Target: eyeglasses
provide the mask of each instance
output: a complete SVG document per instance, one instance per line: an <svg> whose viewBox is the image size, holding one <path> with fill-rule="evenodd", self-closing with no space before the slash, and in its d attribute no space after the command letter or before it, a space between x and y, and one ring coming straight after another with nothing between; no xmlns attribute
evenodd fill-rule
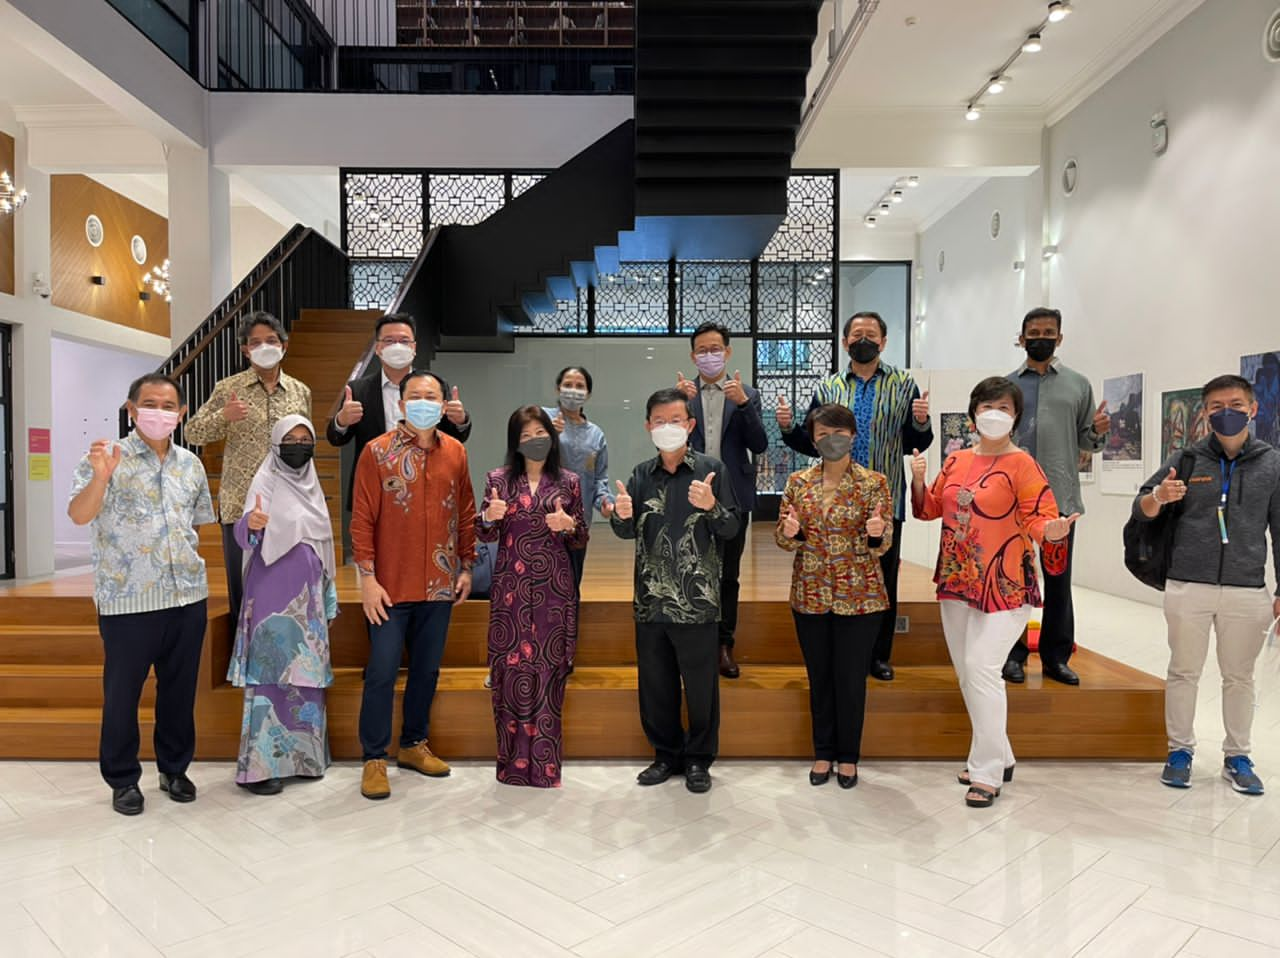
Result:
<svg viewBox="0 0 1280 958"><path fill-rule="evenodd" d="M669 421L665 421L660 419L651 420L651 426L657 428L669 425L673 425L683 427L687 426L689 419L680 419Z"/></svg>
<svg viewBox="0 0 1280 958"><path fill-rule="evenodd" d="M725 351L723 347L705 347L694 350L694 355L697 356L722 355Z"/></svg>
<svg viewBox="0 0 1280 958"><path fill-rule="evenodd" d="M413 346L415 341L411 338L403 337L397 337L395 338L380 338L378 341L379 344L384 346L393 345L398 345Z"/></svg>

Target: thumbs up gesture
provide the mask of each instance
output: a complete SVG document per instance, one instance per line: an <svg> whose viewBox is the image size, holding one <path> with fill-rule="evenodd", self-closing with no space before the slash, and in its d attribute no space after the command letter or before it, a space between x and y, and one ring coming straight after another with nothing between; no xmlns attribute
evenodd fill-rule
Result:
<svg viewBox="0 0 1280 958"><path fill-rule="evenodd" d="M929 416L929 392L927 389L921 396L912 402L912 413L913 417L917 422L922 424L927 423Z"/></svg>
<svg viewBox="0 0 1280 958"><path fill-rule="evenodd" d="M709 510L715 507L716 500L712 485L716 473L708 473L704 480L695 480L691 483L688 495L689 502L697 508L703 510Z"/></svg>
<svg viewBox="0 0 1280 958"><path fill-rule="evenodd" d="M782 527L783 534L789 539L794 539L799 534L800 528L799 518L794 506L789 506L786 514L783 520Z"/></svg>
<svg viewBox="0 0 1280 958"><path fill-rule="evenodd" d="M911 468L913 483L924 486L927 468L927 463L926 458L915 449L912 450Z"/></svg>
<svg viewBox="0 0 1280 958"><path fill-rule="evenodd" d="M681 370L678 374L676 387L687 399L691 400L697 396L697 386L696 382L685 379Z"/></svg>
<svg viewBox="0 0 1280 958"><path fill-rule="evenodd" d="M248 414L248 406L244 401L239 399L234 391L231 391L225 403L222 412L225 421L230 423L244 420Z"/></svg>
<svg viewBox="0 0 1280 958"><path fill-rule="evenodd" d="M351 387L348 385L345 389L343 403L335 419L339 426L346 428L359 423L363 417L363 404L354 400Z"/></svg>
<svg viewBox="0 0 1280 958"><path fill-rule="evenodd" d="M1105 435L1109 432L1111 424L1111 418L1107 408L1107 401L1104 399L1100 404L1095 412L1093 419L1092 426L1094 433L1099 436Z"/></svg>
<svg viewBox="0 0 1280 958"><path fill-rule="evenodd" d="M1051 542L1058 542L1067 538L1072 525L1080 518L1080 513L1073 513L1069 516L1065 516L1050 520L1044 526L1044 540Z"/></svg>
<svg viewBox="0 0 1280 958"><path fill-rule="evenodd" d="M466 411L459 397L459 390L457 386L451 388L451 395L444 407L444 415L456 426L461 426L466 420Z"/></svg>
<svg viewBox="0 0 1280 958"><path fill-rule="evenodd" d="M866 527L867 537L873 539L881 538L885 531L886 523L882 515L882 503L877 502L871 517L867 520Z"/></svg>
<svg viewBox="0 0 1280 958"><path fill-rule="evenodd" d="M557 432L562 434L566 426L563 410L558 410L556 416L553 418L552 423Z"/></svg>
<svg viewBox="0 0 1280 958"><path fill-rule="evenodd" d="M122 449L119 444L111 440L99 440L92 443L88 455L88 459L94 474L94 478L104 482L109 481L122 459Z"/></svg>
<svg viewBox="0 0 1280 958"><path fill-rule="evenodd" d="M1163 505L1180 501L1186 496L1187 488L1185 482L1177 477L1177 468L1170 468L1168 475L1151 493L1158 504Z"/></svg>
<svg viewBox="0 0 1280 958"><path fill-rule="evenodd" d="M785 431L789 431L792 425L793 419L792 411L785 394L780 392L778 398L775 416L777 423L781 430Z"/></svg>
<svg viewBox="0 0 1280 958"><path fill-rule="evenodd" d="M267 527L269 520L269 515L263 511L262 497L258 493L256 500L254 509L250 512L247 523L248 527L253 531L261 531Z"/></svg>
<svg viewBox="0 0 1280 958"><path fill-rule="evenodd" d="M630 520L633 516L633 503L624 483L619 480L615 482L618 492L614 502L614 513L620 520Z"/></svg>
<svg viewBox="0 0 1280 958"><path fill-rule="evenodd" d="M572 531L576 524L573 517L564 512L562 500L558 497L554 500L555 510L547 514L546 521L548 528L557 533L566 533Z"/></svg>
<svg viewBox="0 0 1280 958"><path fill-rule="evenodd" d="M498 521L507 515L507 502L501 498L498 489L495 487L490 489L488 503L483 513L483 517L485 521L490 523Z"/></svg>
<svg viewBox="0 0 1280 958"><path fill-rule="evenodd" d="M745 406L748 400L741 379L741 375L740 371L735 371L733 378L728 380L725 384L724 389L724 395L726 399L738 406Z"/></svg>

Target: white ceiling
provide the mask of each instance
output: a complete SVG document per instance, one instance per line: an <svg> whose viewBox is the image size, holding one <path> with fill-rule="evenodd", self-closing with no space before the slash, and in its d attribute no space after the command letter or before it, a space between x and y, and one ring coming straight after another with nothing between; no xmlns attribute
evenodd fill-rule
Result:
<svg viewBox="0 0 1280 958"><path fill-rule="evenodd" d="M864 214L881 200L898 178L914 174L920 176L919 187L904 189L903 202L892 205L891 215L878 217L877 230L893 232L915 232L955 206L987 180L986 175L966 175L935 170L870 171L857 170L842 170L840 181L840 201L845 228L852 228L860 222Z"/></svg>
<svg viewBox="0 0 1280 958"><path fill-rule="evenodd" d="M17 43L0 38L0 103L16 106L83 105L101 102L96 97Z"/></svg>
<svg viewBox="0 0 1280 958"><path fill-rule="evenodd" d="M1044 19L1048 4L1042 0L882 0L832 90L824 109L960 107ZM1044 29L1042 52L1022 55L1007 73L1013 80L1005 92L988 100L992 108L1036 109L1045 114L1124 52L1160 29L1161 22L1195 4L1184 0L1073 0L1074 14Z"/></svg>

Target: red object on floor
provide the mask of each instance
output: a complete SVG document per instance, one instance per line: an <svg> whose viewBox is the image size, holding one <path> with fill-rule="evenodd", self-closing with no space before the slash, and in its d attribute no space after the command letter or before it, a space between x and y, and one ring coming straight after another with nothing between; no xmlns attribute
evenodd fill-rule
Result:
<svg viewBox="0 0 1280 958"><path fill-rule="evenodd" d="M1028 649L1033 652L1038 652L1040 636L1040 626L1036 623L1030 623L1027 630L1026 641Z"/></svg>

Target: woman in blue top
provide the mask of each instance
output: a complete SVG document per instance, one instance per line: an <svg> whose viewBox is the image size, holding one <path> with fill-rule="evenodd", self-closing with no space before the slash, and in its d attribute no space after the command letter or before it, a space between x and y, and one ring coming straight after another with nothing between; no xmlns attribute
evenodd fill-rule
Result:
<svg viewBox="0 0 1280 958"><path fill-rule="evenodd" d="M591 374L582 366L570 366L560 371L556 379L559 405L544 409L558 431L561 465L579 476L584 511L588 518L594 510L607 518L612 514L613 500L608 491L608 456L606 439L601 429L588 420L583 410L592 390ZM576 585L580 586L586 552L585 548L570 551Z"/></svg>

